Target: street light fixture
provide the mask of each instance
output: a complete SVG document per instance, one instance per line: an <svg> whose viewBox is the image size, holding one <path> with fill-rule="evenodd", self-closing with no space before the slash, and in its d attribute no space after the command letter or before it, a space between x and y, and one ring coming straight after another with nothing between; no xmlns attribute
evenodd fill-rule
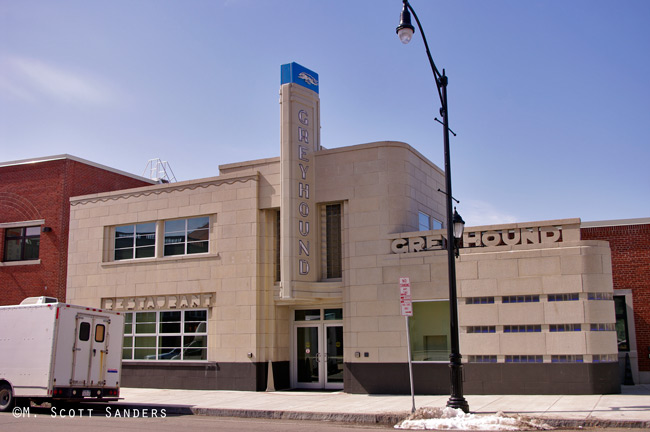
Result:
<svg viewBox="0 0 650 432"><path fill-rule="evenodd" d="M465 222L454 207L453 222L453 227L455 243L455 255L457 259L459 256L459 250L462 244L462 239L464 230Z"/></svg>
<svg viewBox="0 0 650 432"><path fill-rule="evenodd" d="M400 18L400 23L396 31L402 43L407 44L411 39L415 30L411 22L411 13L412 13L422 36L428 58L433 74L441 103L440 114L443 118L443 128L445 169L447 240L450 314L451 351L450 356L450 375L451 395L447 403L448 407L462 409L465 413L469 412L469 406L463 395L462 370L462 364L459 346L458 312L455 264L455 243L454 220L452 213L452 199L451 176L449 145L449 132L447 94L447 77L443 68L442 75L434 64L425 35L417 15L407 0L403 0L403 7ZM456 212L459 228L463 226L462 218ZM458 236L462 238L462 229Z"/></svg>

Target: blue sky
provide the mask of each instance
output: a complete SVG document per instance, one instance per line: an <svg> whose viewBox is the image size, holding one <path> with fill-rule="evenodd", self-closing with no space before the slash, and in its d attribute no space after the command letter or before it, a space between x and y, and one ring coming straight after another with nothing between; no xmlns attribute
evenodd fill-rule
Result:
<svg viewBox="0 0 650 432"><path fill-rule="evenodd" d="M439 166L443 165L442 126L434 121L440 105L420 34L408 45L401 45L395 33L402 4L401 0L218 0L202 1L130 0L90 1L0 0L0 160L7 161L66 153L140 175L151 157L169 161L178 181L218 175L218 164L279 156L280 116L278 97L281 64L295 61L319 73L320 80L322 144L328 148L385 140L406 141ZM643 0L463 0L451 1L411 0L424 27L435 62L449 77L449 126L459 135L451 138L452 181L459 211L470 225L580 217L585 221L650 217L650 24L650 2Z"/></svg>

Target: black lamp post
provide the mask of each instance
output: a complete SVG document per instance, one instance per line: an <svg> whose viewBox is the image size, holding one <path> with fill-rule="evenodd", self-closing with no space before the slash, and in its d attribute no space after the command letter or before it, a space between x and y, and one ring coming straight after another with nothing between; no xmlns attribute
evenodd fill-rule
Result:
<svg viewBox="0 0 650 432"><path fill-rule="evenodd" d="M421 33L435 81L441 103L440 114L443 118L443 130L444 144L446 200L447 238L449 291L451 344L450 365L451 396L447 403L448 407L462 409L465 413L469 412L469 406L463 395L462 366L459 343L458 313L455 262L456 250L456 238L454 227L454 221L458 222L460 232L458 237L462 238L462 227L464 223L458 213L454 211L456 219L452 213L452 197L449 140L448 105L447 100L447 77L443 68L442 75L435 65L430 52L426 38L417 15L407 0L403 0L403 9L401 13L400 25L396 29L400 40L405 44L410 42L414 32L414 28L411 23L411 12L414 17Z"/></svg>

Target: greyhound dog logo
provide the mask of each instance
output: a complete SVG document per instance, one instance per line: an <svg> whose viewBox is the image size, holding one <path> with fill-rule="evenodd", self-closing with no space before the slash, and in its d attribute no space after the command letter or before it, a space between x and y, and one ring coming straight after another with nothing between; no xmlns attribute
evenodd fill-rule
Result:
<svg viewBox="0 0 650 432"><path fill-rule="evenodd" d="M318 81L312 76L305 72L301 72L297 77L305 81L306 83L314 86L318 86Z"/></svg>

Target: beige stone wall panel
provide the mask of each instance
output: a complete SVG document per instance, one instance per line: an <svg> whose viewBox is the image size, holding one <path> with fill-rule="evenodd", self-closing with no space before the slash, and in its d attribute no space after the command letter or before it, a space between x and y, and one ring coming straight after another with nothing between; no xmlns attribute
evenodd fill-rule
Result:
<svg viewBox="0 0 650 432"><path fill-rule="evenodd" d="M499 322L499 312L497 304L490 304L470 305L464 304L463 300L459 300L458 310L459 322L460 326L493 325Z"/></svg>
<svg viewBox="0 0 650 432"><path fill-rule="evenodd" d="M458 336L460 337L460 349L464 357L471 355L496 355L502 352L500 345L500 335L496 333L481 333L477 334L473 333L462 333Z"/></svg>
<svg viewBox="0 0 650 432"><path fill-rule="evenodd" d="M497 304L499 317L498 324L503 325L517 325L540 324L544 322L545 310L545 304L541 302L534 302L530 303L515 303ZM490 323L496 322L495 320Z"/></svg>
<svg viewBox="0 0 650 432"><path fill-rule="evenodd" d="M558 301L556 302L547 302L543 303L545 320L545 323L550 324L577 323L581 323L585 322L584 301Z"/></svg>
<svg viewBox="0 0 650 432"><path fill-rule="evenodd" d="M585 323L615 323L616 321L615 315L614 302L609 300L588 300L584 302Z"/></svg>
<svg viewBox="0 0 650 432"><path fill-rule="evenodd" d="M587 332L583 331L577 332L555 332L546 334L546 343L547 353L550 355L578 355L586 353L587 346L586 337Z"/></svg>
<svg viewBox="0 0 650 432"><path fill-rule="evenodd" d="M545 335L542 333L503 333L499 335L499 340L500 354L507 355L544 355L548 348L546 344Z"/></svg>

